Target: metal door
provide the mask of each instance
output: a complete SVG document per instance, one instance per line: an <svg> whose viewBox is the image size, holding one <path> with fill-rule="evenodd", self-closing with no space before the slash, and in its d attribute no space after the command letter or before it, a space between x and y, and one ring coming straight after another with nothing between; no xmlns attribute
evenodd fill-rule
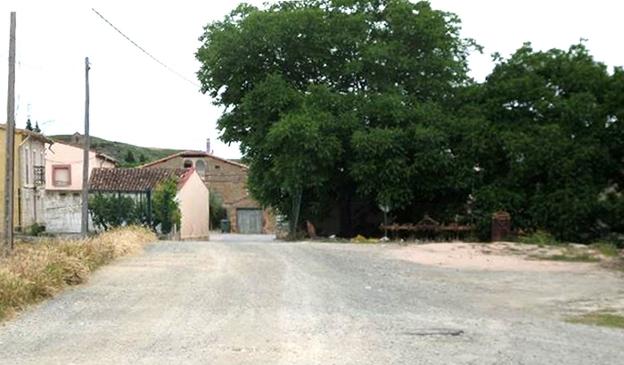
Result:
<svg viewBox="0 0 624 365"><path fill-rule="evenodd" d="M258 209L237 209L237 220L238 232L242 234L258 234L262 233L262 210Z"/></svg>

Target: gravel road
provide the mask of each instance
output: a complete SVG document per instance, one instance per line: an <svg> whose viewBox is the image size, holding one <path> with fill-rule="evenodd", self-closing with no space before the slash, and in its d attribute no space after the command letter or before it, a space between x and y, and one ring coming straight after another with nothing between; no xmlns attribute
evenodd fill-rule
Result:
<svg viewBox="0 0 624 365"><path fill-rule="evenodd" d="M437 268L396 259L390 252L397 246L350 245L315 243L285 243L273 241L269 236L215 236L211 242L162 242L149 246L144 254L123 259L96 272L89 282L29 310L0 327L0 364L376 364L621 364L624 358L624 331L564 323L565 308L589 295L623 295L623 277L609 273L583 273L488 272Z"/></svg>

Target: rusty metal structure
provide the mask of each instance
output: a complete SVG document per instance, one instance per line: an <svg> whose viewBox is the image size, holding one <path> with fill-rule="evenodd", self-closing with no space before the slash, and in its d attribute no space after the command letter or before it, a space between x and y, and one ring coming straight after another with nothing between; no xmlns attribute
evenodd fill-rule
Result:
<svg viewBox="0 0 624 365"><path fill-rule="evenodd" d="M462 234L472 232L475 228L471 225L463 225L455 222L448 224L442 224L429 216L425 215L422 220L415 224L408 223L406 224L399 224L395 223L390 225L384 225L382 224L380 228L392 232L395 236L403 232L406 233L418 233L431 235L450 234L457 237Z"/></svg>

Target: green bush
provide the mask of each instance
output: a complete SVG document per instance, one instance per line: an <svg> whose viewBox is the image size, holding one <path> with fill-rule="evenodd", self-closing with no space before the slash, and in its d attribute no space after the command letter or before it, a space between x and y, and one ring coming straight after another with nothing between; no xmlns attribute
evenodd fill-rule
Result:
<svg viewBox="0 0 624 365"><path fill-rule="evenodd" d="M547 232L542 230L538 230L530 234L519 237L519 241L526 244L534 244L542 246L547 245L556 245L560 243L554 236Z"/></svg>
<svg viewBox="0 0 624 365"><path fill-rule="evenodd" d="M219 228L221 220L227 218L226 210L223 206L222 199L217 192L210 191L209 205L210 215L210 227L213 229Z"/></svg>
<svg viewBox="0 0 624 365"><path fill-rule="evenodd" d="M89 210L94 224L101 229L105 230L126 225L134 225L143 223L140 218L142 216L140 213L141 207L130 197L119 194L104 194L98 193L90 197L89 202Z"/></svg>
<svg viewBox="0 0 624 365"><path fill-rule="evenodd" d="M153 199L154 226L160 225L161 233L166 234L170 233L175 225L179 228L181 220L181 214L178 203L176 199L177 189L177 180L173 179L169 179L158 186L154 192Z"/></svg>
<svg viewBox="0 0 624 365"><path fill-rule="evenodd" d="M38 236L45 232L46 227L43 225L36 223L35 223L29 227L28 230L28 234L32 236Z"/></svg>

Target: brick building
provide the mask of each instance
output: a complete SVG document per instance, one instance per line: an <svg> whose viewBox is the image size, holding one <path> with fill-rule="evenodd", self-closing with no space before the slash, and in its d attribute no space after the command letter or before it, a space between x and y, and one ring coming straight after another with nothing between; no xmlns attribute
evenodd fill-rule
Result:
<svg viewBox="0 0 624 365"><path fill-rule="evenodd" d="M214 194L222 201L233 232L242 233L269 233L273 231L273 220L272 215L250 196L247 187L247 181L248 167L242 164L215 156L210 153L201 151L184 151L141 166L140 168L167 168L171 169L182 168L194 168L198 173L212 194Z"/></svg>

